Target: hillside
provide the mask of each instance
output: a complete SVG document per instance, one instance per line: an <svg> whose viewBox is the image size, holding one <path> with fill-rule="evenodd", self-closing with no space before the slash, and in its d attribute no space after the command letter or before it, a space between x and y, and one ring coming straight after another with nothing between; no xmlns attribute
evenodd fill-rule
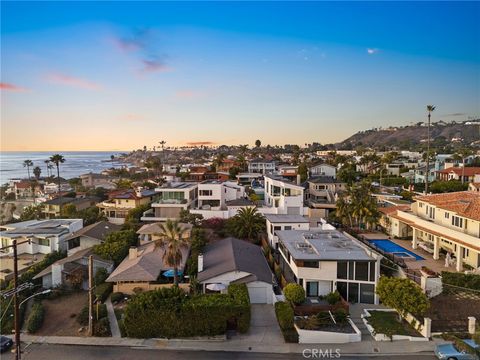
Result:
<svg viewBox="0 0 480 360"><path fill-rule="evenodd" d="M415 147L425 142L427 138L427 127L422 123L414 125L401 127L392 127L385 129L373 129L359 132L353 135L342 142L337 144L336 148L354 148L360 146L375 148L381 148L385 147L389 148L408 149ZM462 123L435 123L431 125L431 139L436 145L443 146L450 144L456 144L464 146L480 145L480 121L474 124Z"/></svg>

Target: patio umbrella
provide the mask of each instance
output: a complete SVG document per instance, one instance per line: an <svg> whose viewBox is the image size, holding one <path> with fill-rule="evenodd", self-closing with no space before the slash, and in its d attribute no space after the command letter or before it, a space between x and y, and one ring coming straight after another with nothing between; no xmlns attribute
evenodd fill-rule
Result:
<svg viewBox="0 0 480 360"><path fill-rule="evenodd" d="M226 287L225 285L218 283L214 283L216 284L210 284L205 287L208 289L214 291L221 291L227 288Z"/></svg>
<svg viewBox="0 0 480 360"><path fill-rule="evenodd" d="M174 277L174 271L175 270L171 269L169 270L168 270L164 272L163 271L163 276L168 277ZM183 273L183 271L179 270L177 270L177 276L181 276Z"/></svg>

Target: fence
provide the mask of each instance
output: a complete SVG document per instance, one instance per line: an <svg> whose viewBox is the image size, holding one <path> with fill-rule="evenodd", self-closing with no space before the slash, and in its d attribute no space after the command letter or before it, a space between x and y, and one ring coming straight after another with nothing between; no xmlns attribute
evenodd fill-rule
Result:
<svg viewBox="0 0 480 360"><path fill-rule="evenodd" d="M403 270L406 276L406 277L420 285L421 285L421 280L422 274L420 271L406 268Z"/></svg>
<svg viewBox="0 0 480 360"><path fill-rule="evenodd" d="M294 311L295 315L301 316L305 316L314 315L320 312L331 311L333 312L339 309L344 309L348 315L349 311L349 303L342 298L341 297L341 301L333 305L331 305L325 302L318 304L314 304L310 303L308 304L294 305Z"/></svg>

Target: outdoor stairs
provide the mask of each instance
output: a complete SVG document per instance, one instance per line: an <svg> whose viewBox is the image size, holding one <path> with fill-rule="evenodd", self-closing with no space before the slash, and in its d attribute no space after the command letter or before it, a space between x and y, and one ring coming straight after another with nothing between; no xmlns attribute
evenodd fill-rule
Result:
<svg viewBox="0 0 480 360"><path fill-rule="evenodd" d="M373 340L372 339L371 335L363 321L361 317L351 317L351 319L355 324L357 326L361 333L362 339L362 341L371 340Z"/></svg>

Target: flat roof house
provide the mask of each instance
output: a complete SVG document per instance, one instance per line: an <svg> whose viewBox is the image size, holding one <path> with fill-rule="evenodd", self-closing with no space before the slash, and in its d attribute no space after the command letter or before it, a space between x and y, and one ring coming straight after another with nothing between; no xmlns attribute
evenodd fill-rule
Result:
<svg viewBox="0 0 480 360"><path fill-rule="evenodd" d="M278 238L276 234L277 231L286 230L310 230L309 218L300 215L276 214L265 214L267 235L269 242L271 247L278 249Z"/></svg>
<svg viewBox="0 0 480 360"><path fill-rule="evenodd" d="M251 173L260 173L264 175L266 174L273 173L275 170L276 166L276 162L273 160L265 160L267 159L255 158L257 159L253 159L248 162L248 172Z"/></svg>
<svg viewBox="0 0 480 360"><path fill-rule="evenodd" d="M289 230L277 231L280 260L280 266L284 277L287 282L294 282L303 286L306 292L307 297L316 297L325 295L337 289L345 300L354 303L367 303L378 304L379 298L375 293L375 289L380 273L380 264L381 256L359 242L336 230L322 230L317 229L307 231Z"/></svg>
<svg viewBox="0 0 480 360"><path fill-rule="evenodd" d="M208 284L222 284L224 285L245 283L248 290L251 303L273 303L274 292L273 291L273 275L263 254L262 249L258 246L236 238L229 237L208 245L204 249L203 254L199 255L197 280L203 285L204 292Z"/></svg>
<svg viewBox="0 0 480 360"><path fill-rule="evenodd" d="M305 215L304 202L304 187L284 179L281 177L274 175L266 175L264 179L264 189L265 193L264 201L265 207L258 209L266 213L300 215Z"/></svg>
<svg viewBox="0 0 480 360"><path fill-rule="evenodd" d="M342 182L331 176L318 176L309 179L307 182L308 186L306 198L308 206L310 207L310 215L313 217L327 218L330 212L336 208L336 201L339 193L343 192L346 188L346 183Z"/></svg>

